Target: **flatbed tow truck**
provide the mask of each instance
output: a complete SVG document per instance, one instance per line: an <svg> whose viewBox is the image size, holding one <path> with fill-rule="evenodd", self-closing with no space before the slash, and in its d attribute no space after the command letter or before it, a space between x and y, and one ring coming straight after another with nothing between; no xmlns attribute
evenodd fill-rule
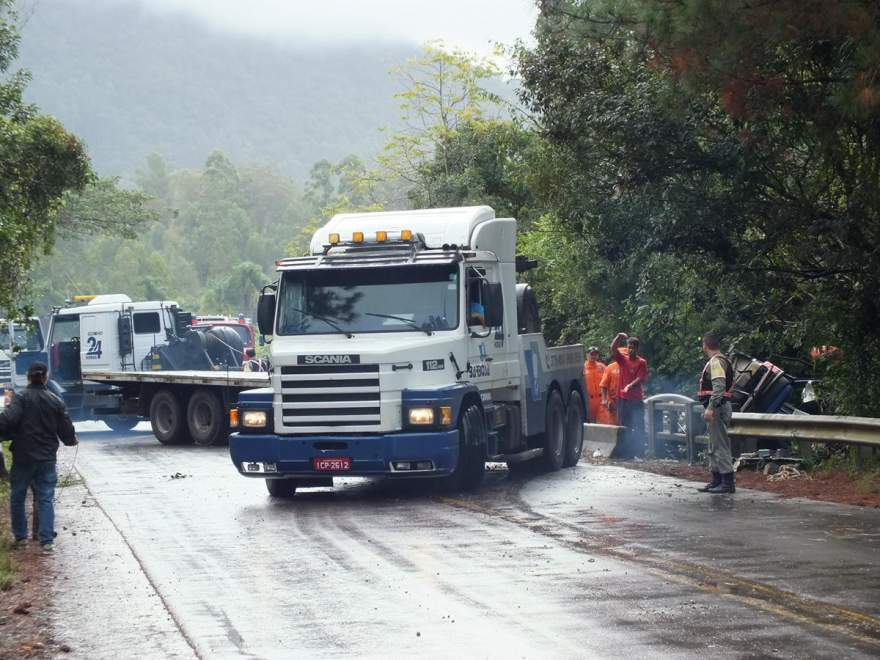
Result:
<svg viewBox="0 0 880 660"><path fill-rule="evenodd" d="M181 310L175 301L133 301L123 293L94 296L77 296L71 305L53 310L46 351L27 356L46 361L50 368L51 385L64 400L74 420L101 420L116 431L129 430L148 417L155 436L162 444L186 444L211 445L226 443L229 433L229 410L233 408L241 391L269 384L267 373L242 371L242 362L246 356L244 342L234 328L194 326L192 315Z"/></svg>

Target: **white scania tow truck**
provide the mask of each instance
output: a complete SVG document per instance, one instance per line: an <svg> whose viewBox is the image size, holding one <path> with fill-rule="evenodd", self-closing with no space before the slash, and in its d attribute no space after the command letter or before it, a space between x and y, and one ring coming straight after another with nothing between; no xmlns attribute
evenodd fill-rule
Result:
<svg viewBox="0 0 880 660"><path fill-rule="evenodd" d="M242 476L264 478L271 496L291 497L299 487L332 485L332 476L447 477L456 488L471 489L481 482L487 461L506 461L511 467L532 459L542 460L551 471L579 462L586 405L582 381L583 348L578 345L548 349L538 327L537 305L530 287L516 282L516 275L535 264L516 255L516 220L496 218L493 209L478 207L337 215L312 237L310 256L278 260L279 280L263 289L258 308L260 332L271 337L271 387L241 392L233 419L239 430L230 437L231 460Z"/></svg>

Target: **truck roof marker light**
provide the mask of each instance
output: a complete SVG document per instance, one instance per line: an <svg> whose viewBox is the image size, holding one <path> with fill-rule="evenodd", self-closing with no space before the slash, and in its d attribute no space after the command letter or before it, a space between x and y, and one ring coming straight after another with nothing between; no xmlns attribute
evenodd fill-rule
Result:
<svg viewBox="0 0 880 660"><path fill-rule="evenodd" d="M381 230L376 232L376 241L379 242L383 242L387 241L388 235L386 231L381 231Z"/></svg>
<svg viewBox="0 0 880 660"><path fill-rule="evenodd" d="M355 231L357 232L353 232L353 234L352 239L354 243L363 243L364 241L364 233L361 231Z"/></svg>
<svg viewBox="0 0 880 660"><path fill-rule="evenodd" d="M413 237L413 233L412 230L408 229L404 229L402 230L401 231L401 240L404 241L411 241Z"/></svg>
<svg viewBox="0 0 880 660"><path fill-rule="evenodd" d="M329 242L331 245L335 245L339 244L340 240L340 235L337 233L330 233L328 238Z"/></svg>

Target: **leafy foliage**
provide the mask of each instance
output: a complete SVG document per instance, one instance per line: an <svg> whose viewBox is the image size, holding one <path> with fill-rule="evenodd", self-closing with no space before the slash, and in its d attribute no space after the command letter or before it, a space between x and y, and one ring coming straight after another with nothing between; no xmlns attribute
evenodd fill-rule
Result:
<svg viewBox="0 0 880 660"><path fill-rule="evenodd" d="M275 260L284 254L285 247L298 233L314 209L312 200L305 200L299 186L270 166L252 165L237 166L218 150L207 157L204 167L194 170L173 170L159 156L151 155L136 178L141 189L108 194L106 188L113 183L102 180L88 189L67 210L78 215L76 226L97 231L65 232L50 262L36 272L41 308L57 305L76 293L125 293L135 299L173 299L197 312L253 315L258 289L270 279Z"/></svg>
<svg viewBox="0 0 880 660"><path fill-rule="evenodd" d="M835 344L843 348L844 362L829 375L843 410L866 413L880 401L877 246L880 242L878 215L878 113L869 91L876 61L877 15L874 3L740 2L621 0L591 3L565 1L543 2L536 48L519 51L525 101L540 118L562 165L550 168L536 191L563 223L561 229L585 245L583 255L624 286L609 288L601 308L625 311L628 327L644 337L659 369L670 373L690 367L687 356L666 347L695 344L702 331L712 326L759 355L803 355L812 344Z"/></svg>
<svg viewBox="0 0 880 660"><path fill-rule="evenodd" d="M81 143L53 118L39 114L35 107L24 102L22 96L29 77L25 72L11 70L18 52L19 38L13 0L0 0L0 73L4 78L0 83L0 246L0 309L17 310L27 293L29 269L40 253L51 245L57 224L57 213L66 192L83 188L90 181L91 171L87 155Z"/></svg>

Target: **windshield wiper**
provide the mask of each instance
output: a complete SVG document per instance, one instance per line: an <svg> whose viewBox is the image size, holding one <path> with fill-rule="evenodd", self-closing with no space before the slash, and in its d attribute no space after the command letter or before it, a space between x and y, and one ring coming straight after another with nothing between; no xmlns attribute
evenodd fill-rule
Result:
<svg viewBox="0 0 880 660"><path fill-rule="evenodd" d="M363 313L367 316L397 320L410 324L416 329L425 332L429 337L434 333L427 324L421 325L414 321L414 320L403 317L393 315L370 313Z"/></svg>
<svg viewBox="0 0 880 660"><path fill-rule="evenodd" d="M308 316L326 323L335 329L340 333L345 334L347 338L353 338L354 335L350 331L342 329L337 323L325 317L300 309L291 307L290 309L295 312Z"/></svg>

